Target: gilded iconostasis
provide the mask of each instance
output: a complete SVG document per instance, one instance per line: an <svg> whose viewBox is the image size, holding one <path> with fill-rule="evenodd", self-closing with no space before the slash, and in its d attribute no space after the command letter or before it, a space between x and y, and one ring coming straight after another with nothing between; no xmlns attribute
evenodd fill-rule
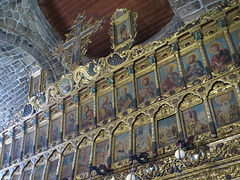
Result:
<svg viewBox="0 0 240 180"><path fill-rule="evenodd" d="M58 179L125 179L135 164L134 175L140 179L168 178L197 179L206 178L210 179L228 177L234 178L239 176L235 170L240 168L237 161L239 157L240 83L239 79L240 73L239 61L240 43L240 24L239 1L232 1L227 4L220 6L197 20L182 27L178 32L168 39L161 41L152 42L146 45L133 46L137 27L136 22L137 14L125 9L117 10L112 18L111 36L113 52L109 56L100 58L84 66L80 65L81 55L76 57L77 53L84 53L87 46L77 48L68 44L77 42L72 39L68 39L62 43L63 50L59 55L72 72L64 76L57 82L45 87L44 82L46 75L45 71L36 65L32 71L28 103L2 134L1 141L1 178L6 179ZM180 160L175 158L174 153L179 147L179 140L186 141L193 139L194 148L185 148L186 157ZM93 25L87 24L85 31L88 37L92 32ZM75 27L84 22L82 16L77 17L81 19L75 23ZM84 37L79 30L75 37L80 38ZM145 153L146 158L142 158Z"/></svg>

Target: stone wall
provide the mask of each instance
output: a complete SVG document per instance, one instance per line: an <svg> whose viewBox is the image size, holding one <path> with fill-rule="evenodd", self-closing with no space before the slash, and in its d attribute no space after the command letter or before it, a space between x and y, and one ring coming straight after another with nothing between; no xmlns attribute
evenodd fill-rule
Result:
<svg viewBox="0 0 240 180"><path fill-rule="evenodd" d="M21 48L30 54L39 62L40 66L48 71L47 82L50 83L54 81L59 79L65 72L64 68L58 59L49 59L48 57L52 52L57 45L60 40L60 38L56 36L49 24L40 10L38 4L38 0L4 0L0 2L0 40L6 41L11 44L17 46Z"/></svg>
<svg viewBox="0 0 240 180"><path fill-rule="evenodd" d="M26 52L20 48L10 44L5 41L0 41L0 99L0 126L4 126L4 125L8 120L12 119L14 114L18 113L26 102L28 98L29 81L29 77L30 67L38 62L30 55Z"/></svg>
<svg viewBox="0 0 240 180"><path fill-rule="evenodd" d="M195 19L199 17L203 14L212 9L218 5L222 3L222 1L218 0L169 0L170 5L171 5L176 16L177 16L181 17L184 23L186 23Z"/></svg>
<svg viewBox="0 0 240 180"><path fill-rule="evenodd" d="M40 10L38 4L38 0L1 0L0 3L0 126L4 126L7 121L13 118L13 115L20 111L28 99L29 77L30 68L33 64L37 64L48 71L48 75L46 80L48 84L60 79L61 76L66 73L66 69L62 65L58 59L50 59L49 56L57 45L60 40L60 38L56 36L49 24Z"/></svg>

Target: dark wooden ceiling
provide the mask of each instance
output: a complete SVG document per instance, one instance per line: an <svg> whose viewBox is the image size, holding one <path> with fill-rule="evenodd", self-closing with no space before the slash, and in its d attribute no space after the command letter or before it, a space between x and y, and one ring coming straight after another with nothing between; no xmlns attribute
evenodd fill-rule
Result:
<svg viewBox="0 0 240 180"><path fill-rule="evenodd" d="M73 24L73 22L76 17L78 12L83 12L85 9L85 15L90 18L91 17L100 19L104 17L106 18L103 28L98 31L96 35L92 35L91 38L92 42L89 46L88 50L87 55L91 57L103 57L107 55L112 52L111 47L110 41L110 37L108 33L110 26L111 17L116 10L120 8L126 8L134 12L138 12L137 27L137 31L136 44L140 44L155 34L171 20L174 14L168 0L39 0L39 5L41 10L50 24L57 33L64 39L65 37L64 35L68 33Z"/></svg>

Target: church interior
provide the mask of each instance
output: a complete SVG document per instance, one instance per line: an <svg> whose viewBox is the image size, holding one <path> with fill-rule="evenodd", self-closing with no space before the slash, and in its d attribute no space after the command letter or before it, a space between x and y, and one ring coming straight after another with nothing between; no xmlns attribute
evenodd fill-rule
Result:
<svg viewBox="0 0 240 180"><path fill-rule="evenodd" d="M86 179L113 180L176 179L236 179L240 178L240 48L240 0L147 0L115 0L87 0L76 1L58 0L1 0L0 5L0 153L0 180L75 180Z"/></svg>

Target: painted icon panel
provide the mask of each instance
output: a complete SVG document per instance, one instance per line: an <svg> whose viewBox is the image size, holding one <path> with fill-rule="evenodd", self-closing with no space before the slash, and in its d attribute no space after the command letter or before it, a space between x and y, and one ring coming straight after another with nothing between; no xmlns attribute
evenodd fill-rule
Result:
<svg viewBox="0 0 240 180"><path fill-rule="evenodd" d="M31 133L27 133L26 137L25 146L25 153L24 154L26 155L30 153L32 153L33 149L34 141L35 140L34 136L34 132L29 132Z"/></svg>
<svg viewBox="0 0 240 180"><path fill-rule="evenodd" d="M61 175L61 179L67 179L72 178L72 165L74 157L74 153L70 153L72 154L65 155L63 158L63 162Z"/></svg>
<svg viewBox="0 0 240 180"><path fill-rule="evenodd" d="M44 147L47 147L47 124L39 128L38 136L38 140L37 147L38 150Z"/></svg>
<svg viewBox="0 0 240 180"><path fill-rule="evenodd" d="M51 161L49 165L47 177L48 180L55 180L57 170L58 164L58 159Z"/></svg>
<svg viewBox="0 0 240 180"><path fill-rule="evenodd" d="M238 52L239 50L240 52L240 30L238 30L240 29L236 30L231 33L234 44Z"/></svg>
<svg viewBox="0 0 240 180"><path fill-rule="evenodd" d="M96 165L105 164L106 166L108 156L109 146L109 140L107 140L97 143L95 149L96 147L95 152L94 165Z"/></svg>
<svg viewBox="0 0 240 180"><path fill-rule="evenodd" d="M42 180L43 176L43 172L44 172L45 165L39 165L41 166L37 166L34 174L34 180Z"/></svg>
<svg viewBox="0 0 240 180"><path fill-rule="evenodd" d="M51 126L51 132L50 143L56 142L56 141L60 140L61 136L61 117L59 117L55 119L50 123L52 123Z"/></svg>
<svg viewBox="0 0 240 180"><path fill-rule="evenodd" d="M211 67L213 71L220 69L232 63L232 58L229 50L225 39L223 38L225 37L221 37L221 38L215 40L206 45L206 47L208 58L210 62Z"/></svg>
<svg viewBox="0 0 240 180"><path fill-rule="evenodd" d="M157 122L158 141L158 146L159 148L176 142L178 138L179 134L178 132L176 120L176 116L174 115L160 120L158 121Z"/></svg>
<svg viewBox="0 0 240 180"><path fill-rule="evenodd" d="M188 82L196 79L202 76L206 73L205 70L204 65L203 67L203 62L199 49L197 49L193 51L192 52L185 55L182 58L183 63L185 72L186 78Z"/></svg>
<svg viewBox="0 0 240 180"><path fill-rule="evenodd" d="M121 87L117 88L117 100L118 112L121 112L126 110L132 107L133 107L133 103L132 84L131 82L129 83L128 83Z"/></svg>
<svg viewBox="0 0 240 180"><path fill-rule="evenodd" d="M240 120L240 110L238 102L235 94L233 90L229 92L216 97L211 100L212 103L215 116L218 127L225 126L223 125L229 124L236 121Z"/></svg>
<svg viewBox="0 0 240 180"><path fill-rule="evenodd" d="M63 93L67 93L71 91L72 87L72 83L70 79L69 78L65 78L61 80L60 85L61 90Z"/></svg>
<svg viewBox="0 0 240 180"><path fill-rule="evenodd" d="M203 104L200 104L198 105L183 111L182 114L183 114L183 118L186 131L187 137L189 137L192 135L198 135L202 133L207 132L209 129L204 107Z"/></svg>
<svg viewBox="0 0 240 180"><path fill-rule="evenodd" d="M2 164L5 165L8 163L9 163L10 152L11 144L12 143L8 144L5 144L4 148L4 152L3 157Z"/></svg>
<svg viewBox="0 0 240 180"><path fill-rule="evenodd" d="M114 161L119 161L129 157L129 132L122 134L115 137L115 140L114 145L115 143L114 152Z"/></svg>
<svg viewBox="0 0 240 180"><path fill-rule="evenodd" d="M137 79L138 89L138 100L140 104L143 103L149 102L152 98L156 97L156 88L155 77L154 72L151 72Z"/></svg>
<svg viewBox="0 0 240 180"><path fill-rule="evenodd" d="M98 118L99 122L103 121L113 116L114 115L113 111L112 96L112 92L110 92L104 95L99 97L98 100Z"/></svg>
<svg viewBox="0 0 240 180"><path fill-rule="evenodd" d="M152 142L152 125L150 124L146 124L148 125L142 126L140 127L135 130L135 144L136 142L135 146L136 154L140 154L141 152L145 152L151 150Z"/></svg>
<svg viewBox="0 0 240 180"><path fill-rule="evenodd" d="M86 104L81 107L81 129L84 129L89 128L89 127L94 125L94 103L92 100L91 102Z"/></svg>
<svg viewBox="0 0 240 180"><path fill-rule="evenodd" d="M33 82L32 85L33 83L32 90L32 96L36 96L40 91L41 76L39 75L33 78Z"/></svg>
<svg viewBox="0 0 240 180"><path fill-rule="evenodd" d="M91 147L89 147L79 150L78 158L77 169L77 175L80 174L81 174L88 171L90 169L88 168L89 164L91 151Z"/></svg>
<svg viewBox="0 0 240 180"><path fill-rule="evenodd" d="M183 82L181 80L179 71L177 63L177 61L175 60L159 68L161 78L161 82L163 90L163 94L164 93L168 91L172 91L183 84Z"/></svg>
<svg viewBox="0 0 240 180"><path fill-rule="evenodd" d="M31 170L28 170L24 172L24 175L23 180L29 180L31 175Z"/></svg>
<svg viewBox="0 0 240 180"><path fill-rule="evenodd" d="M22 146L23 138L20 138L15 140L13 149L12 154L12 159L13 161L19 159L20 157L21 152L22 148Z"/></svg>
<svg viewBox="0 0 240 180"><path fill-rule="evenodd" d="M121 23L120 24L116 26L117 40L117 44L123 43L124 42L128 39L129 39L131 31L130 31L131 29L130 28L129 19L127 19Z"/></svg>
<svg viewBox="0 0 240 180"><path fill-rule="evenodd" d="M65 123L65 136L69 136L75 132L76 130L76 125L77 113L77 109L75 109L71 111L66 114Z"/></svg>

